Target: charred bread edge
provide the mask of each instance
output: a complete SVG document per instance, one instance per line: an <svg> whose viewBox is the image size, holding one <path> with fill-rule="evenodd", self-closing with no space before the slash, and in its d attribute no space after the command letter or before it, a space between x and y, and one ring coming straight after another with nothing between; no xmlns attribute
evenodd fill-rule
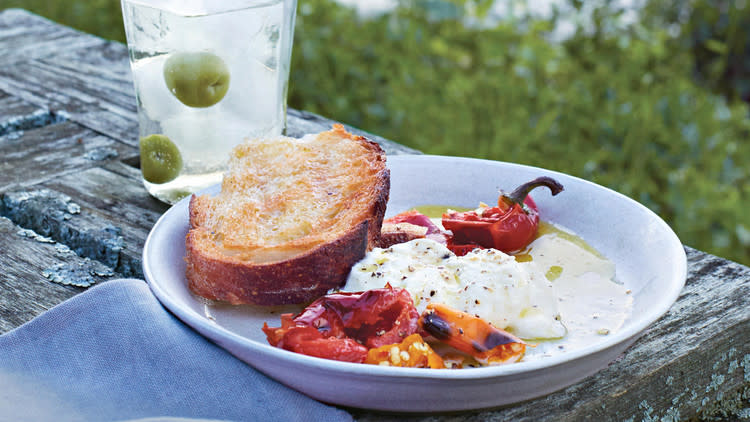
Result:
<svg viewBox="0 0 750 422"><path fill-rule="evenodd" d="M355 226L343 236L286 260L272 263L250 265L246 262L225 257L217 258L206 255L195 244L196 231L190 231L186 238L186 274L191 292L208 299L226 301L232 304L244 304L273 305L299 303L310 301L343 284L347 278L352 266L364 256L367 248L367 235L369 220L365 220Z"/></svg>

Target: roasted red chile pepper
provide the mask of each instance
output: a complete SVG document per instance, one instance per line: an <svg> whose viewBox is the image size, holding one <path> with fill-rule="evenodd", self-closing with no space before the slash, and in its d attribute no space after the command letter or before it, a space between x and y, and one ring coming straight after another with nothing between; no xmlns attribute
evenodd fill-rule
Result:
<svg viewBox="0 0 750 422"><path fill-rule="evenodd" d="M544 185L551 190L552 195L556 195L563 190L563 186L550 177L540 177L529 182L523 184L509 194L501 193L497 206L485 208L479 214L476 210L464 212L453 212L443 214L442 221L443 226L453 234L446 246L458 255L464 255L476 247L497 249L505 252L511 252L521 250L531 242L536 234L539 221L539 215L536 204L528 195L531 190Z"/></svg>
<svg viewBox="0 0 750 422"><path fill-rule="evenodd" d="M481 318L451 308L445 305L430 303L421 317L419 322L422 329L437 339L463 352L475 357L484 364L499 364L518 361L522 358L526 348L526 343L508 332L496 328Z"/></svg>

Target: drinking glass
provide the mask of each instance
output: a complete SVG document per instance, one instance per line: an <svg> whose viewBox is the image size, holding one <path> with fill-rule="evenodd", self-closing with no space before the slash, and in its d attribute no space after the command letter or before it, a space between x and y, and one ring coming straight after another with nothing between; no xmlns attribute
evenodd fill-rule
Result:
<svg viewBox="0 0 750 422"><path fill-rule="evenodd" d="M144 185L151 195L165 202L172 203L191 193L220 182L232 147L248 139L280 135L286 131L286 101L297 0L121 0L125 28L137 102L141 164Z"/></svg>

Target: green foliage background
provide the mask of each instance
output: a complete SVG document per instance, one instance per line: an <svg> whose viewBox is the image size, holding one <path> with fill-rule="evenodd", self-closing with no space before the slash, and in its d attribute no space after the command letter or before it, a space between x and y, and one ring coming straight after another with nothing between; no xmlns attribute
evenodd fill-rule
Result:
<svg viewBox="0 0 750 422"><path fill-rule="evenodd" d="M481 20L490 0L401 0L395 11L372 19L360 19L355 12L330 0L299 0L289 97L290 106L334 118L432 154L468 156L523 163L565 172L608 186L645 204L668 222L685 244L750 265L750 120L746 100L750 99L750 45L750 7L740 8L732 2L709 0L648 2L637 24L621 25L621 11L606 3L594 10L592 22L578 25L575 35L561 42L548 41L561 16L556 13L547 18L519 17L490 25L466 25L461 22ZM81 0L65 2L0 0L0 7L22 7L106 38L124 41L119 4L117 0ZM572 7L581 7L583 3L571 0Z"/></svg>

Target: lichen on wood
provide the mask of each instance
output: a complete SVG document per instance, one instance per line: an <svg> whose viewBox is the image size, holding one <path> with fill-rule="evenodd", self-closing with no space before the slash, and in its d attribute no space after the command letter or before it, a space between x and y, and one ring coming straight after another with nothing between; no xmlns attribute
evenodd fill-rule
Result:
<svg viewBox="0 0 750 422"><path fill-rule="evenodd" d="M99 261L110 268L117 268L124 245L120 229L107 222L101 222L98 226L93 226L85 222L75 222L71 220L82 211L79 205L71 201L70 197L61 193L47 189L34 190L10 192L3 195L0 204L0 215L7 217L17 225L25 229L34 231L37 235L46 237L66 245L78 255L87 258Z"/></svg>
<svg viewBox="0 0 750 422"><path fill-rule="evenodd" d="M79 287L89 287L97 282L95 276L102 277L109 277L115 275L113 270L96 261L85 258L76 262L59 263L49 268L45 269L42 273L43 276L51 281L65 285L71 285Z"/></svg>
<svg viewBox="0 0 750 422"><path fill-rule="evenodd" d="M27 130L65 121L67 118L64 113L55 113L49 110L43 109L39 109L30 114L15 116L13 116L0 122L0 136L14 132Z"/></svg>
<svg viewBox="0 0 750 422"><path fill-rule="evenodd" d="M119 154L116 149L106 146L91 149L84 154L84 158L88 160L95 161L102 161L114 158L117 158Z"/></svg>

